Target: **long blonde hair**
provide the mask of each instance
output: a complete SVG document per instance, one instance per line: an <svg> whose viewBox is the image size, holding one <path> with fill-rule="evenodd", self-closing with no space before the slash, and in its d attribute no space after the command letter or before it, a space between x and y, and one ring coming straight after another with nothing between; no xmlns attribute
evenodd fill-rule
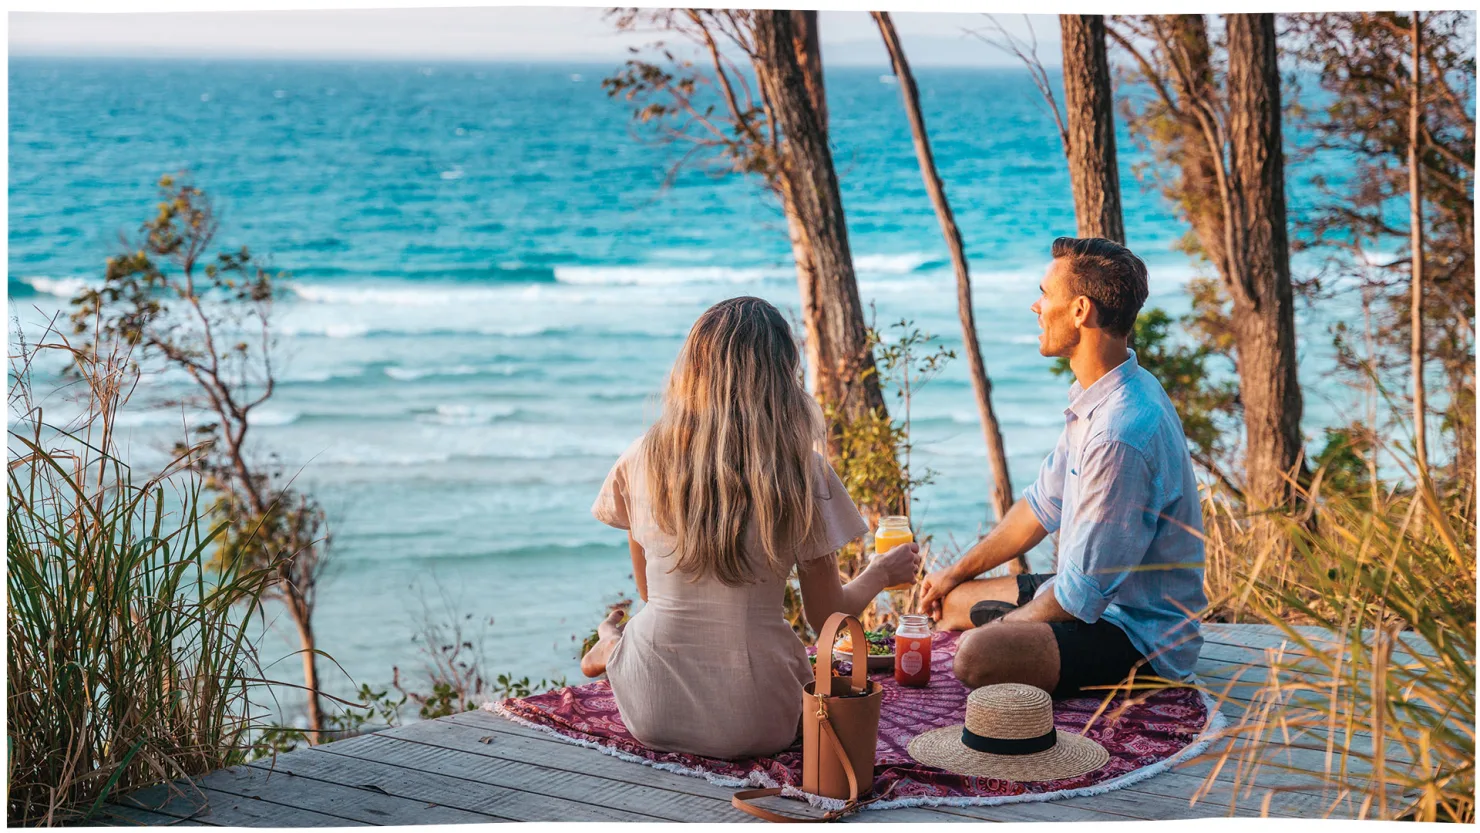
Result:
<svg viewBox="0 0 1480 833"><path fill-rule="evenodd" d="M659 527L676 540L674 570L695 578L712 577L729 586L740 586L757 580L744 548L748 525L752 525L772 571L785 576L797 549L818 524L814 451L823 431L820 411L802 384L799 352L790 327L775 306L757 297L738 297L713 305L695 321L669 377L660 417L644 436L642 452L653 516Z"/></svg>

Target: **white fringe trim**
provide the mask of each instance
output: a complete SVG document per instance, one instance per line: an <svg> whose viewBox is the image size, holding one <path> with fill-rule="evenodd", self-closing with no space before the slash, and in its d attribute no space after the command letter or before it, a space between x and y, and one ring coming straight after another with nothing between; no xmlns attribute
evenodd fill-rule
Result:
<svg viewBox="0 0 1480 833"><path fill-rule="evenodd" d="M990 806L1099 795L1138 783L1166 771L1181 762L1201 754L1218 738L1228 725L1215 700L1204 692L1200 692L1209 716L1208 725L1194 741L1173 756L1107 781L1081 788L1006 796L920 796L878 801L864 806L861 810L880 810L925 806ZM548 726L533 722L510 712L500 703L489 702L482 708L520 725L534 729L564 742L593 749L622 760L677 774L702 778L717 785L736 788L781 788L783 796L804 800L810 805L825 810L841 809L845 801L811 794L789 784L781 784L762 772L754 771L744 780L674 763L653 761L604 744L569 737Z"/></svg>

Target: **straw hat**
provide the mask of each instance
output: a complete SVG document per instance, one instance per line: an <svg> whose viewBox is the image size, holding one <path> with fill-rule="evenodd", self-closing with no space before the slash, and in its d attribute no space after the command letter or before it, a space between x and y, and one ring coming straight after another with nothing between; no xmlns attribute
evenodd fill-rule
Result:
<svg viewBox="0 0 1480 833"><path fill-rule="evenodd" d="M1106 748L1087 737L1053 728L1053 703L1048 693L1034 686L1019 684L1000 684L974 689L967 699L964 724L930 731L914 737L908 745L909 755L922 764L965 775L1000 778L1020 782L1047 781L1077 776L1101 768L1110 758Z"/></svg>

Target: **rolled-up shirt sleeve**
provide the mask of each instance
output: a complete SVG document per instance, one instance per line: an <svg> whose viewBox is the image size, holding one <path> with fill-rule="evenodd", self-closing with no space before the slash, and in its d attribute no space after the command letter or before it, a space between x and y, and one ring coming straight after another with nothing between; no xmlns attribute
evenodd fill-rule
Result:
<svg viewBox="0 0 1480 833"><path fill-rule="evenodd" d="M1067 428L1060 436L1053 451L1043 460L1037 479L1024 490L1023 497L1041 525L1050 534L1058 531L1061 521L1065 479L1069 454Z"/></svg>
<svg viewBox="0 0 1480 833"><path fill-rule="evenodd" d="M1084 623L1096 623L1131 570L1142 565L1156 532L1160 512L1152 473L1143 452L1116 440L1093 443L1085 449L1078 471L1077 500L1073 522L1060 543L1059 570L1052 587L1056 598L1065 611Z"/></svg>

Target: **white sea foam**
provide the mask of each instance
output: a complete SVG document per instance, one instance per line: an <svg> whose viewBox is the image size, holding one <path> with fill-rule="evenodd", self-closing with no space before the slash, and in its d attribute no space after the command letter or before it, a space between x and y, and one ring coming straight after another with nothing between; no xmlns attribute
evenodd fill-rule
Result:
<svg viewBox="0 0 1480 833"><path fill-rule="evenodd" d="M872 254L854 255L854 268L858 273L871 272L897 274L908 274L927 264L942 259L929 253L914 252L895 254Z"/></svg>
<svg viewBox="0 0 1480 833"><path fill-rule="evenodd" d="M367 325L359 323L343 322L320 322L316 323L292 324L278 324L278 332L285 336L317 336L331 338L356 338L365 336L369 333L370 329Z"/></svg>
<svg viewBox="0 0 1480 833"><path fill-rule="evenodd" d="M297 421L301 416L301 412L289 410L280 410L260 407L248 412L248 421L249 425L268 426L278 426L287 425Z"/></svg>
<svg viewBox="0 0 1480 833"><path fill-rule="evenodd" d="M472 375L479 373L481 368L473 365L461 364L452 366L416 368L388 367L384 369L385 375L399 381L410 381L432 376L449 376Z"/></svg>
<svg viewBox="0 0 1480 833"><path fill-rule="evenodd" d="M683 267L658 266L603 267L566 266L554 268L556 282L575 285L626 285L667 286L700 283L723 283L742 284L784 279L794 275L794 270L780 267L727 267L705 266Z"/></svg>
<svg viewBox="0 0 1480 833"><path fill-rule="evenodd" d="M434 413L417 415L418 421L431 424L451 426L486 425L497 419L510 417L517 411L517 407L506 405L470 404L447 404L437 406Z"/></svg>
<svg viewBox="0 0 1480 833"><path fill-rule="evenodd" d="M291 283L286 287L300 302L330 305L361 306L366 305L393 308L412 306L419 307L441 307L481 302L493 302L510 299L512 292L484 287L468 287L428 284L403 284L397 287L383 286L332 286Z"/></svg>
<svg viewBox="0 0 1480 833"><path fill-rule="evenodd" d="M373 448L365 446L351 446L328 450L318 455L313 462L331 465L356 466L412 466L451 461L453 455L449 452L419 452L391 451L381 448Z"/></svg>
<svg viewBox="0 0 1480 833"><path fill-rule="evenodd" d="M195 427L216 421L216 416L208 411L176 408L154 408L156 409L122 410L116 415L114 424L119 427L131 428L138 427L173 426ZM298 411L260 407L248 412L248 424L259 426L279 426L291 424L303 415Z"/></svg>
<svg viewBox="0 0 1480 833"><path fill-rule="evenodd" d="M363 368L354 367L339 371L333 370L301 371L283 373L277 377L279 382L288 383L320 383L340 379L360 378L365 374Z"/></svg>
<svg viewBox="0 0 1480 833"><path fill-rule="evenodd" d="M75 277L66 277L62 278L38 276L19 277L20 281L29 285L38 292L63 298L71 298L90 285L96 285L96 281Z"/></svg>
<svg viewBox="0 0 1480 833"><path fill-rule="evenodd" d="M115 416L114 425L120 427L173 426L195 427L210 422L213 418L204 411L193 411L176 408L163 408L159 409L121 410Z"/></svg>
<svg viewBox="0 0 1480 833"><path fill-rule="evenodd" d="M528 337L550 335L562 333L562 329L536 325L517 325L515 326L490 326L480 327L476 330L476 334L512 337Z"/></svg>

